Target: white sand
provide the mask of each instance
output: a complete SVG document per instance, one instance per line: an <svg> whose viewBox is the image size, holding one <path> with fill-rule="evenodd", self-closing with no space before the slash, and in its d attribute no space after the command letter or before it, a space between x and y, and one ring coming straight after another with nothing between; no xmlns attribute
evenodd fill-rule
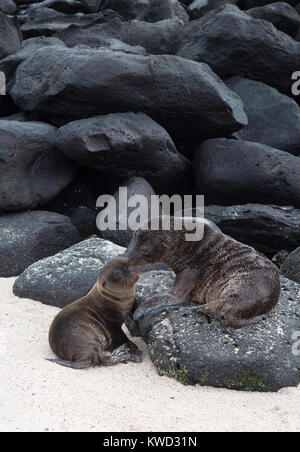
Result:
<svg viewBox="0 0 300 452"><path fill-rule="evenodd" d="M196 386L186 387L171 379L158 376L146 353L144 345L140 339L134 341L145 350L143 364L131 364L89 369L81 371L65 368L45 360L53 357L48 345L47 335L50 324L58 309L43 305L38 302L16 298L12 293L13 278L9 279L0 278L0 431L132 431L170 431L174 432L195 431L300 431L300 387L284 389L275 394L247 393Z"/></svg>

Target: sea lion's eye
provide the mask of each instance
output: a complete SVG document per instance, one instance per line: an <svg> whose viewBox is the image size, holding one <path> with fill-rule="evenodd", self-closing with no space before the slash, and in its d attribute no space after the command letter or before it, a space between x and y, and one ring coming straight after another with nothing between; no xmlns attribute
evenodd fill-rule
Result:
<svg viewBox="0 0 300 452"><path fill-rule="evenodd" d="M121 280L123 276L122 271L118 269L119 270L114 270L112 274L112 279L115 281L119 281Z"/></svg>

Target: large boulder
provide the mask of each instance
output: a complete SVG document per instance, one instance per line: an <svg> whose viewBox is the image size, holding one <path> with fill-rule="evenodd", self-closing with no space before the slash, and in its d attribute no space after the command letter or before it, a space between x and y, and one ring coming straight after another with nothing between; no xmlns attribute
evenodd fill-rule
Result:
<svg viewBox="0 0 300 452"><path fill-rule="evenodd" d="M227 86L239 95L243 102L248 118L248 126L234 133L234 136L239 139L256 142L263 143L275 148L290 152L295 155L300 155L300 107L294 100L287 96L280 93L275 89L263 83L239 77L234 77L226 81Z"/></svg>
<svg viewBox="0 0 300 452"><path fill-rule="evenodd" d="M151 56L139 55L101 49L66 49L59 47L50 47L38 51L17 67L16 80L11 93L16 103L25 110L39 112L54 123L63 123L99 114L139 111L147 114L171 132L192 137L217 136L232 133L247 124L247 118L240 98L226 87L220 79L212 72L208 66L168 55Z"/></svg>
<svg viewBox="0 0 300 452"><path fill-rule="evenodd" d="M182 34L178 44L178 56L206 63L221 77L228 77L237 75L264 82L276 88L281 92L291 96L291 75L297 70L300 54L300 45L293 38L278 30L270 23L264 20L255 19L234 5L228 5L216 11L212 11L200 19L188 23L182 30Z"/></svg>
<svg viewBox="0 0 300 452"><path fill-rule="evenodd" d="M56 143L59 149L70 158L95 170L99 170L114 178L124 179L136 176L145 177L154 187L158 192L170 192L183 182L189 176L190 164L186 158L177 152L174 144L167 132L147 115L131 113L122 113L95 117L70 123L62 127L58 131Z"/></svg>
<svg viewBox="0 0 300 452"><path fill-rule="evenodd" d="M10 277L19 275L28 267L35 262L45 257L53 255L73 245L81 240L79 233L69 218L65 216L54 213L42 211L29 212L0 215L0 277Z"/></svg>
<svg viewBox="0 0 300 452"><path fill-rule="evenodd" d="M226 204L247 203L254 203L286 205L291 205L295 207L300 207L300 159L290 154L262 144L228 139L216 139L204 141L196 153L192 164L197 186L197 192L206 195L206 203Z"/></svg>
<svg viewBox="0 0 300 452"><path fill-rule="evenodd" d="M66 14L74 14L84 12L88 12L88 11L84 2L77 0L45 0L38 3L31 5L28 10L28 14L41 8L46 8L53 9L59 12Z"/></svg>
<svg viewBox="0 0 300 452"><path fill-rule="evenodd" d="M190 15L193 19L196 19L204 15L212 10L219 8L225 5L226 4L235 4L239 1L237 0L194 0L189 5L187 10Z"/></svg>
<svg viewBox="0 0 300 452"><path fill-rule="evenodd" d="M266 20L272 23L277 29L294 37L296 36L300 25L300 16L296 10L292 6L285 2L275 2L277 3L270 4L249 9L247 12L248 14L257 19L261 19Z"/></svg>
<svg viewBox="0 0 300 452"><path fill-rule="evenodd" d="M109 240L121 246L127 247L131 241L134 231L128 227L126 230L120 229L120 222L123 218L128 220L132 212L135 211L136 207L128 207L128 201L134 196L142 196L148 201L148 217L151 218L151 197L156 194L151 185L144 178L138 177L134 177L121 183L122 188L127 188L127 202L123 209L120 205L120 192L119 190L114 193L114 197L116 204L116 229L107 228L106 230L100 230L101 234L104 239ZM106 209L98 214L98 225L105 223L105 218L107 214Z"/></svg>
<svg viewBox="0 0 300 452"><path fill-rule="evenodd" d="M222 321L210 318L201 313L199 305L187 302L181 306L165 306L155 312L139 316L138 323L139 330L148 347L150 357L159 373L178 379L181 383L190 384L197 383L201 385L248 391L273 392L289 386L298 386L300 379L300 360L297 354L295 333L300 331L300 285L283 278L280 305L262 321L257 324L238 330L229 329ZM140 306L139 312L144 311Z"/></svg>
<svg viewBox="0 0 300 452"><path fill-rule="evenodd" d="M103 45L103 39L117 39L129 45L134 46L138 45L143 47L151 54L176 54L176 45L182 26L177 19L170 19L153 23L135 20L134 21L124 22L120 17L116 17L111 20L108 20L103 23L99 23L99 21L94 21L94 23L84 26L76 24L56 32L55 36L62 40L69 47L73 47L80 44L87 45L94 47Z"/></svg>
<svg viewBox="0 0 300 452"><path fill-rule="evenodd" d="M17 12L17 8L16 3L12 0L1 0L0 7L0 11L5 14L12 15L16 13Z"/></svg>
<svg viewBox="0 0 300 452"><path fill-rule="evenodd" d="M164 0L163 2L160 0L150 0L147 7L145 9L138 17L138 19L147 22L157 22L168 19L172 19L177 18L181 20L185 23L189 21L189 16L186 11L184 7L176 0Z"/></svg>
<svg viewBox="0 0 300 452"><path fill-rule="evenodd" d="M10 18L4 14L0 10L0 60L11 54L17 52L21 47L22 39L19 27L17 20Z"/></svg>
<svg viewBox="0 0 300 452"><path fill-rule="evenodd" d="M134 19L142 12L147 4L147 1L135 0L136 1L128 0L103 0L100 10L102 11L108 9L115 11L127 20Z"/></svg>
<svg viewBox="0 0 300 452"><path fill-rule="evenodd" d="M63 307L80 298L88 293L96 282L101 267L116 256L121 255L125 252L125 248L121 247L103 239L93 238L84 241L54 256L46 258L30 266L16 281L14 285L14 293L21 298L30 298L52 306ZM137 286L137 292L136 303L138 305L155 293L153 286L154 281L159 282L157 286L157 291L170 289L173 282L173 276L172 272L157 271L142 276Z"/></svg>
<svg viewBox="0 0 300 452"><path fill-rule="evenodd" d="M74 26L82 27L90 25L94 23L101 23L119 16L114 11L105 11L102 13L95 14L71 15L67 15L53 10L55 14L49 14L50 8L41 8L40 10L32 11L32 13L26 17L25 22L21 25L21 29L24 40L25 39L41 36L47 36L49 37L59 32Z"/></svg>
<svg viewBox="0 0 300 452"><path fill-rule="evenodd" d="M0 211L12 211L28 209L44 203L52 199L65 187L70 183L75 175L75 171L73 163L60 153L55 147L56 127L40 122L27 122L0 120Z"/></svg>
<svg viewBox="0 0 300 452"><path fill-rule="evenodd" d="M65 47L65 44L57 38L47 37L40 36L40 37L33 38L23 41L22 46L20 50L13 54L8 56L0 61L0 71L5 73L6 79L6 86L8 92L12 85L13 80L15 72L19 64L20 64L33 54L39 49L50 46L60 46Z"/></svg>
<svg viewBox="0 0 300 452"><path fill-rule="evenodd" d="M281 266L281 273L287 278L296 282L300 284L300 248L298 247L290 254L288 256ZM300 241L298 241L299 245Z"/></svg>
<svg viewBox="0 0 300 452"><path fill-rule="evenodd" d="M235 239L241 242L249 245L271 257L280 250L292 251L300 244L300 211L292 207L284 207L273 205L249 204L236 206L221 206L211 205L205 207L205 217L218 225L222 232L231 236Z"/></svg>

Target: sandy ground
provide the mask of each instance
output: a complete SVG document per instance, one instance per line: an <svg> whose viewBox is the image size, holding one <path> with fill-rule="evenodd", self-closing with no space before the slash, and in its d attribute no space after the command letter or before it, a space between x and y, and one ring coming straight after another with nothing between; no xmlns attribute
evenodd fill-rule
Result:
<svg viewBox="0 0 300 452"><path fill-rule="evenodd" d="M134 340L144 351L144 359L142 364L131 364L89 369L81 371L65 368L45 360L53 357L48 345L47 337L50 324L58 310L35 301L16 298L12 293L13 278L8 279L0 278L0 431L58 431L69 432L73 431L102 432L127 431L174 432L197 431L300 431L300 388L288 388L274 394L247 393L203 387L186 387L171 379L158 376L147 355L143 341Z"/></svg>

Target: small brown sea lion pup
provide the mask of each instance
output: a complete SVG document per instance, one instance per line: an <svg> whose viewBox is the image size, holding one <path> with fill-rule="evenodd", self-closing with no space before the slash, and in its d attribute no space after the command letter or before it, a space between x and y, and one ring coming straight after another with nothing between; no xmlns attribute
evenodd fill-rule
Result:
<svg viewBox="0 0 300 452"><path fill-rule="evenodd" d="M127 258L119 257L112 260L101 269L97 282L91 291L84 297L72 303L60 311L51 325L49 335L49 342L52 350L60 359L51 361L77 370L99 365L113 365L128 362L141 362L141 353L138 349L127 337L121 328L124 321L132 309L135 298L135 286L139 276L129 270Z"/></svg>
<svg viewBox="0 0 300 452"><path fill-rule="evenodd" d="M202 304L201 311L210 316L224 317L229 326L237 329L251 324L261 319L262 315L268 313L277 305L280 295L280 280L277 268L268 259L251 247L240 243L216 229L209 221L201 219L185 218L186 222L182 230L174 230L174 218L171 218L171 230L162 230L162 223L160 217L158 230L151 230L151 220L146 225L147 231L144 224L135 234L126 254L131 265L136 270L151 263L158 262L164 262L177 274L171 294L154 297L139 307L134 316L136 320L165 304L176 304L181 303L188 297L193 301ZM186 233L191 234L191 222L200 221L204 227L203 239L197 241L186 241Z"/></svg>

